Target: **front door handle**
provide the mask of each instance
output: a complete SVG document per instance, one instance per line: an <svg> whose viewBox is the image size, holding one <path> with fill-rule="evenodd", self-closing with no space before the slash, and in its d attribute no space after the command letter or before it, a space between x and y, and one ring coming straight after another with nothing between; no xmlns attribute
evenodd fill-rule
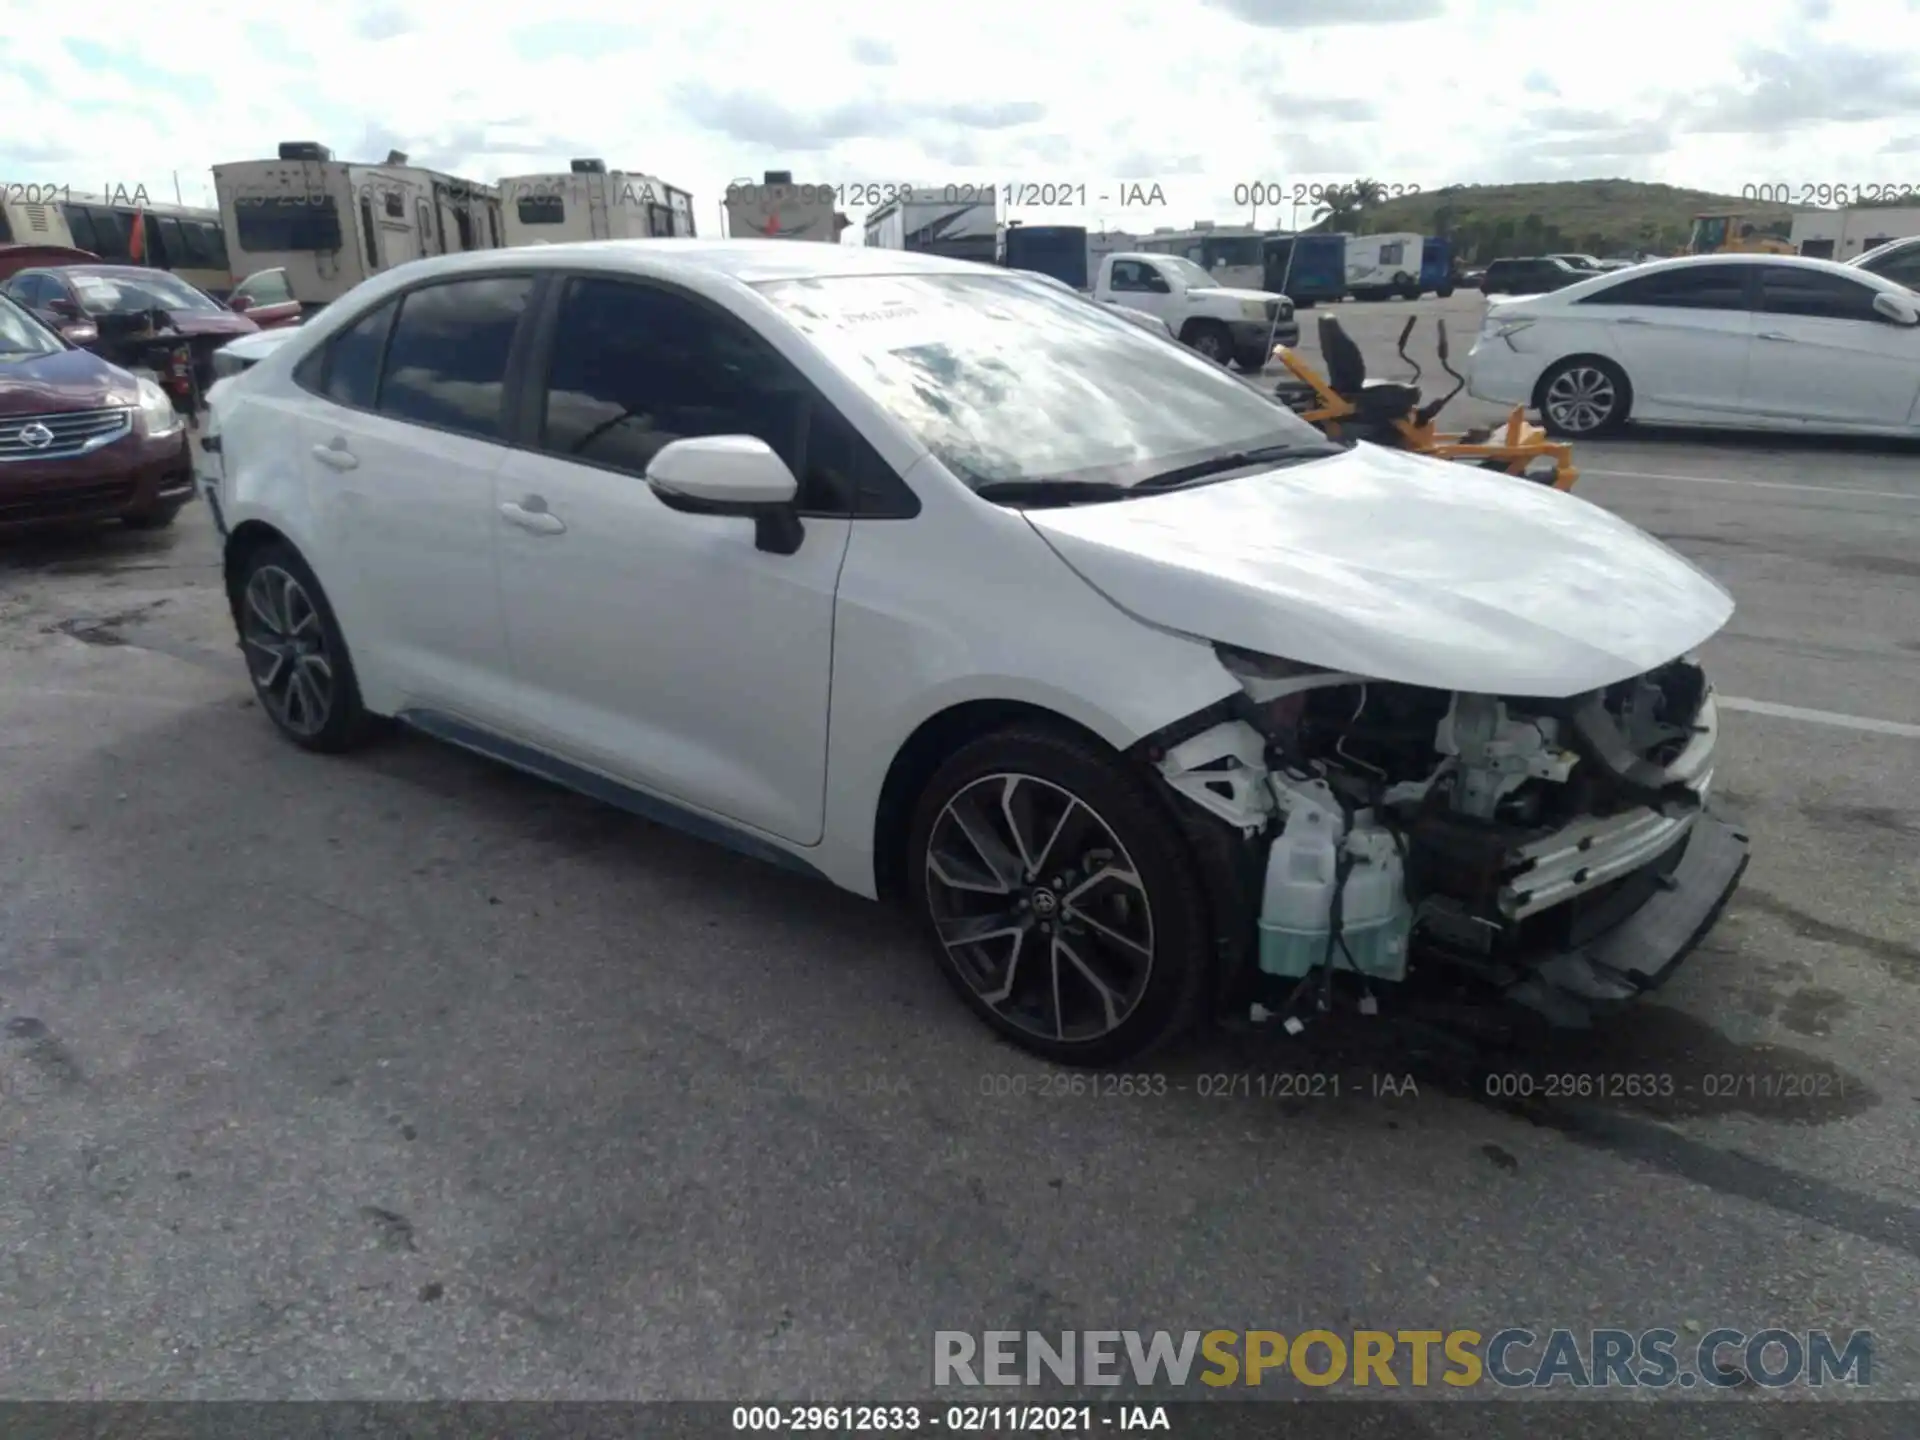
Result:
<svg viewBox="0 0 1920 1440"><path fill-rule="evenodd" d="M344 438L336 437L334 441L326 445L316 445L311 448L314 457L331 468L343 471L357 468L358 460L347 447Z"/></svg>
<svg viewBox="0 0 1920 1440"><path fill-rule="evenodd" d="M1792 343L1793 337L1785 333L1776 331L1759 332L1757 338L1764 341Z"/></svg>
<svg viewBox="0 0 1920 1440"><path fill-rule="evenodd" d="M500 514L508 522L535 534L560 534L568 528L561 519L547 510L545 501L537 496L527 496L521 503L507 502L500 506Z"/></svg>

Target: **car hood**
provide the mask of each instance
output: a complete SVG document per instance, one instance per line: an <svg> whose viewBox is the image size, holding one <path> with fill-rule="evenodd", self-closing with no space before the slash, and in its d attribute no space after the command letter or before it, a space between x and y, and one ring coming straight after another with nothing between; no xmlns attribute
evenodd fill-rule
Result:
<svg viewBox="0 0 1920 1440"><path fill-rule="evenodd" d="M20 415L89 410L137 403L137 387L133 377L88 351L76 349L25 359L0 354L0 415Z"/></svg>
<svg viewBox="0 0 1920 1440"><path fill-rule="evenodd" d="M1245 301L1265 302L1282 298L1276 293L1250 289L1231 287L1196 287L1187 293L1192 296L1210 299L1215 298L1236 302Z"/></svg>
<svg viewBox="0 0 1920 1440"><path fill-rule="evenodd" d="M169 312L169 318L180 333L189 337L235 337L258 333L260 329L257 323L238 313L176 310Z"/></svg>
<svg viewBox="0 0 1920 1440"><path fill-rule="evenodd" d="M1628 678L1683 654L1719 630L1733 614L1733 600L1720 585L1654 538L1594 504L1536 483L1362 445L1336 456L1237 479L1132 500L1027 512L1027 518L1069 566L1118 606L1148 623L1241 648L1382 680L1477 693L1564 698Z"/></svg>

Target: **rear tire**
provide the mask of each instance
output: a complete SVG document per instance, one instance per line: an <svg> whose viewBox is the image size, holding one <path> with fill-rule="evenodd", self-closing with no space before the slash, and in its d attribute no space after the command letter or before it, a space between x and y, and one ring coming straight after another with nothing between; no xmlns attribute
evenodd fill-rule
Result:
<svg viewBox="0 0 1920 1440"><path fill-rule="evenodd" d="M1598 357L1578 357L1558 362L1543 374L1534 393L1534 405L1548 434L1567 439L1588 438L1617 432L1627 420L1631 406L1631 386L1624 372L1611 361Z"/></svg>
<svg viewBox="0 0 1920 1440"><path fill-rule="evenodd" d="M1188 845L1147 779L1092 742L1049 726L1019 725L972 741L941 766L919 799L910 832L907 866L910 892L943 972L975 1013L1002 1036L1039 1057L1065 1065L1102 1066L1136 1060L1191 1028L1212 963L1208 905Z"/></svg>
<svg viewBox="0 0 1920 1440"><path fill-rule="evenodd" d="M257 700L281 733L300 747L320 753L340 753L363 745L384 727L363 705L350 655L334 613L310 567L290 545L275 541L251 550L234 580L230 598Z"/></svg>

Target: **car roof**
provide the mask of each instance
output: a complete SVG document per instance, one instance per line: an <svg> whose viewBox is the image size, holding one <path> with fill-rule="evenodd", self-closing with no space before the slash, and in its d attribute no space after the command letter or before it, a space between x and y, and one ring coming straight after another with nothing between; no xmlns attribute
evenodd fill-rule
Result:
<svg viewBox="0 0 1920 1440"><path fill-rule="evenodd" d="M699 273L749 284L768 281L882 275L1004 273L1000 268L908 251L810 241L771 239L734 239L663 238L594 241L477 251L413 261L385 273L406 275L409 281L483 271L572 268L623 269L652 274Z"/></svg>
<svg viewBox="0 0 1920 1440"><path fill-rule="evenodd" d="M1525 297L1528 301L1550 301L1556 304L1569 304L1622 283L1637 282L1649 274L1714 266L1768 266L1829 274L1895 293L1901 293L1905 287L1874 273L1840 262L1804 256L1737 253L1729 254L1675 257L1639 263L1626 269L1603 272L1545 296Z"/></svg>

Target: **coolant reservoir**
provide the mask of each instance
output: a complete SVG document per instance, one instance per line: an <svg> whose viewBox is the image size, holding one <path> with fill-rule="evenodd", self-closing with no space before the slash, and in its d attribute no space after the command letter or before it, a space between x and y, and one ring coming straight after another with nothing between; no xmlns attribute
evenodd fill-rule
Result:
<svg viewBox="0 0 1920 1440"><path fill-rule="evenodd" d="M1390 834L1363 810L1349 833L1338 810L1297 802L1289 811L1285 827L1269 851L1260 921L1260 968L1270 974L1298 978L1327 961L1332 903L1340 853L1345 848L1352 860L1343 896L1341 937L1346 950L1335 947L1333 966L1396 982L1404 977L1412 914L1405 892L1402 860Z"/></svg>

